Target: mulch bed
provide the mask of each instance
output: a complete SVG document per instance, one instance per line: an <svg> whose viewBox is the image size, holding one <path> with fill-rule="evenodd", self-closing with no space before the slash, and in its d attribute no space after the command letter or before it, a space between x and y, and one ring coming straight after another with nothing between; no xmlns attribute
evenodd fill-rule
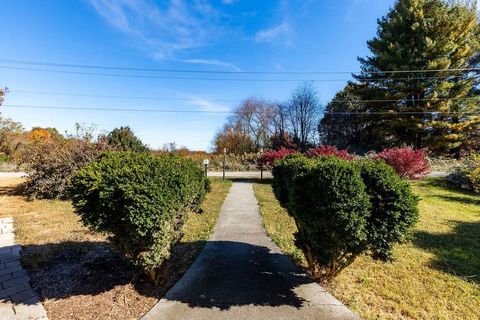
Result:
<svg viewBox="0 0 480 320"><path fill-rule="evenodd" d="M151 308L168 289L166 286L156 287L150 283L140 271L118 254L112 251L107 243L97 242L78 242L52 258L45 264L29 270L33 286L41 298L50 319L138 319ZM50 250L50 248L27 247L22 251L25 256L36 254L41 250ZM55 246L53 243L46 246Z"/></svg>
<svg viewBox="0 0 480 320"><path fill-rule="evenodd" d="M156 286L150 282L142 272L119 254L113 251L107 242L68 242L64 243L33 246L26 246L22 251L24 263L30 274L33 288L37 291L47 312L50 320L61 319L138 319L152 308L176 282L189 267L202 248L205 243L179 243L172 251L172 257L163 265L165 277L163 282ZM42 251L46 254L57 253L37 265L31 263L37 255L42 256Z"/></svg>

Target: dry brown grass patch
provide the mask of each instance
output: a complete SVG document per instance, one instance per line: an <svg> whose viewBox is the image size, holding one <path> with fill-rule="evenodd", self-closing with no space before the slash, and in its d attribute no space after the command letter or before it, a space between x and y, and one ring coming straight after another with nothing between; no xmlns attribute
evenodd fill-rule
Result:
<svg viewBox="0 0 480 320"><path fill-rule="evenodd" d="M151 308L188 268L210 235L230 186L229 182L213 181L211 190L202 206L203 214L192 213L185 226L185 235L166 267L166 277L162 286L155 287L132 265L111 249L103 236L92 233L82 225L69 202L57 200L43 200L27 201L21 194L20 186L24 179L12 178L0 178L0 217L11 216L14 220L16 241L22 245L22 263L29 270L33 286L40 296L50 319L137 319Z"/></svg>

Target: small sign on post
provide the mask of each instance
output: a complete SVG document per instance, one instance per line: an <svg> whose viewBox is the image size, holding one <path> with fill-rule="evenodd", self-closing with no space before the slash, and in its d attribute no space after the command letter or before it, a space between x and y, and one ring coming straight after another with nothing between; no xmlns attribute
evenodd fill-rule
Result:
<svg viewBox="0 0 480 320"><path fill-rule="evenodd" d="M263 180L263 160L262 156L264 151L263 146L260 150L260 176L262 182Z"/></svg>
<svg viewBox="0 0 480 320"><path fill-rule="evenodd" d="M226 159L226 155L227 151L225 147L223 150L223 180L225 180L225 173Z"/></svg>
<svg viewBox="0 0 480 320"><path fill-rule="evenodd" d="M205 177L209 176L207 175L208 169L209 160L208 159L204 159L203 162L205 173Z"/></svg>

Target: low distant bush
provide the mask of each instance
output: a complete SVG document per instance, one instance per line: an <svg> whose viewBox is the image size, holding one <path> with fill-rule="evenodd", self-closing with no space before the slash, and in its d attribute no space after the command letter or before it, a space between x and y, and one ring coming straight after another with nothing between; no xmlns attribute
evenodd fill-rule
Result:
<svg viewBox="0 0 480 320"><path fill-rule="evenodd" d="M257 164L259 167L262 166L268 168L272 167L274 163L276 160L280 160L291 154L299 153L297 152L299 151L292 149L280 148L282 149L264 152L258 159Z"/></svg>
<svg viewBox="0 0 480 320"><path fill-rule="evenodd" d="M170 255L172 246L182 237L182 227L190 210L198 210L201 202L209 189L209 182L205 177L201 168L190 159L171 154L157 157L144 153L122 152L108 152L75 173L71 180L70 194L73 204L83 223L93 230L107 234L112 244L136 264L143 268L152 281L159 283L162 264Z"/></svg>
<svg viewBox="0 0 480 320"><path fill-rule="evenodd" d="M203 166L203 159L209 159L208 171L221 171L223 167L224 154L214 154L201 151L187 151L183 149L177 149L179 150L170 151L158 150L152 151L153 155L177 154L192 159L199 165ZM245 153L239 154L227 153L225 157L225 167L227 171L253 171L257 170L257 163L258 153Z"/></svg>
<svg viewBox="0 0 480 320"><path fill-rule="evenodd" d="M411 148L405 147L407 148L396 148L386 149L374 156L374 159L380 159L385 161L388 165L392 166L399 176L414 179L419 179L427 175L430 171L430 166L426 155L423 150L414 150Z"/></svg>
<svg viewBox="0 0 480 320"><path fill-rule="evenodd" d="M359 161L349 161L332 157L320 157L309 159L300 155L293 155L275 163L273 170L274 179L273 188L279 201L294 219L298 228L296 239L297 246L302 249L313 276L321 280L330 281L355 260L358 255L366 253L376 259L389 260L393 259L392 250L394 244L404 240L418 218L417 201L408 184L395 174L392 168L381 162L369 160Z"/></svg>
<svg viewBox="0 0 480 320"><path fill-rule="evenodd" d="M4 153L0 153L0 172L12 172L19 171L19 169L18 165L15 164L9 156Z"/></svg>
<svg viewBox="0 0 480 320"><path fill-rule="evenodd" d="M462 159L449 158L441 157L429 157L428 160L432 171L443 172L451 172L455 170L455 169L463 166L464 164L462 160Z"/></svg>
<svg viewBox="0 0 480 320"><path fill-rule="evenodd" d="M142 143L142 142L139 138L135 136L134 132L127 125L126 127L115 128L111 132L104 136L100 136L100 140L110 146L113 150L122 151L145 152L149 151L148 147Z"/></svg>
<svg viewBox="0 0 480 320"><path fill-rule="evenodd" d="M446 178L451 182L458 187L462 188L471 192L480 194L480 153L471 153L462 160L462 165L454 169L454 171Z"/></svg>
<svg viewBox="0 0 480 320"><path fill-rule="evenodd" d="M258 155L255 153L245 153L241 154L227 154L226 156L225 167L227 171L252 171L256 170L256 163ZM208 158L210 161L209 166L209 170L221 171L223 168L223 154L211 154ZM201 164L204 158L197 158L197 162Z"/></svg>
<svg viewBox="0 0 480 320"><path fill-rule="evenodd" d="M95 159L106 149L105 145L77 139L63 139L65 140L51 142L30 144L23 152L18 161L20 165L24 168L27 174L27 180L25 186L25 193L31 199L63 199L68 198L67 187L74 172L81 168L89 162Z"/></svg>
<svg viewBox="0 0 480 320"><path fill-rule="evenodd" d="M12 162L0 162L0 172L16 172L21 171L22 168L21 168L16 164Z"/></svg>
<svg viewBox="0 0 480 320"><path fill-rule="evenodd" d="M334 156L341 159L348 160L352 160L355 158L347 151L349 150L339 150L333 146L329 145L320 145L320 146L313 148L309 149L306 153L307 158L308 157L327 156Z"/></svg>
<svg viewBox="0 0 480 320"><path fill-rule="evenodd" d="M469 181L468 188L475 193L480 193L480 166L477 166L477 167L468 172L467 176Z"/></svg>

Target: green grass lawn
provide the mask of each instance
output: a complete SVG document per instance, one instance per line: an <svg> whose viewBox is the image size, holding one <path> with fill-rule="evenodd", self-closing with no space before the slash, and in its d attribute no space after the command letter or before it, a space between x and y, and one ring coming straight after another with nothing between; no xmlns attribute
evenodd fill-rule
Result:
<svg viewBox="0 0 480 320"><path fill-rule="evenodd" d="M429 179L412 183L413 190L421 199L419 204L420 220L414 231L414 236L411 242L397 246L395 253L397 260L392 263L377 262L366 256L361 256L334 281L328 285L328 290L364 319L399 319L403 318L426 319L479 319L480 311L480 197L450 189L439 179ZM278 203L269 184L255 184L254 189L260 205L260 209L267 232L282 250L301 266L305 266L302 252L295 247L293 235L296 231L294 221Z"/></svg>

